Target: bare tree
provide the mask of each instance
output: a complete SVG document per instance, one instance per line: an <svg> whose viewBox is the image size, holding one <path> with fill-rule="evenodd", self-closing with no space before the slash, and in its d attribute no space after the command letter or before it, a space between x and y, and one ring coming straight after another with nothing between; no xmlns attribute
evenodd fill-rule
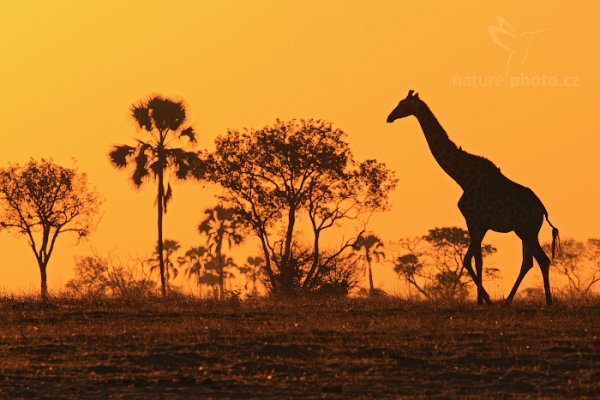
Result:
<svg viewBox="0 0 600 400"><path fill-rule="evenodd" d="M587 242L588 251L588 255L592 263L591 277L590 281L588 285L589 289L587 290L591 291L593 287L596 283L600 282L600 238L590 238Z"/></svg>
<svg viewBox="0 0 600 400"><path fill-rule="evenodd" d="M96 191L88 185L86 174L77 173L75 169L65 168L48 160L43 159L39 161L31 160L25 165L14 164L0 170L0 228L16 231L20 235L25 236L37 260L41 278L41 298L46 299L48 295L47 282L47 267L59 236L64 233L74 233L80 238L86 237L95 226L101 201Z"/></svg>
<svg viewBox="0 0 600 400"><path fill-rule="evenodd" d="M600 280L600 239L590 239L586 242L579 241L571 238L568 238L561 241L560 250L554 258L551 265L555 268L558 273L567 279L567 290L569 294L581 298L588 297L591 293L594 287ZM546 252L551 248L551 244L547 243L543 246Z"/></svg>
<svg viewBox="0 0 600 400"><path fill-rule="evenodd" d="M139 266L123 262L119 259L109 254L108 256L101 256L97 254L93 254L89 256L77 257L75 267L76 277L66 284L67 289L78 295L106 296L119 298L136 299L150 294L155 290L156 285L150 278L149 273L145 273L143 264Z"/></svg>

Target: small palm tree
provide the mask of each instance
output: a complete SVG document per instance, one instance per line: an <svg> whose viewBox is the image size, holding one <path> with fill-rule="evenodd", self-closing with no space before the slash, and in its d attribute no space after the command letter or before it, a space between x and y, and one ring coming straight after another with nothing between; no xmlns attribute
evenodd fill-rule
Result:
<svg viewBox="0 0 600 400"><path fill-rule="evenodd" d="M198 285L204 285L211 289L213 298L218 300L219 296L219 277L218 264L215 258L211 255L208 262L206 264L204 269L202 273L199 277Z"/></svg>
<svg viewBox="0 0 600 400"><path fill-rule="evenodd" d="M373 234L369 234L364 236L360 236L352 248L358 256L358 257L366 262L369 282L370 291L373 292L374 288L372 272L372 262L381 260L386 257L383 251L383 243L379 237Z"/></svg>
<svg viewBox="0 0 600 400"><path fill-rule="evenodd" d="M219 205L205 210L205 217L198 226L199 233L207 235L207 243L209 248L214 252L219 278L219 294L222 299L224 295L225 273L225 267L229 264L222 252L224 243L228 244L229 250L234 245L238 245L242 243L244 239L243 232L245 225L244 221L235 209Z"/></svg>
<svg viewBox="0 0 600 400"><path fill-rule="evenodd" d="M246 291L250 282L252 283L251 295L256 296L258 292L257 287L257 282L264 278L264 273L263 268L264 264L264 260L261 256L253 257L248 257L245 265L238 267L238 270L244 275L246 279L246 283L245 287Z"/></svg>
<svg viewBox="0 0 600 400"><path fill-rule="evenodd" d="M182 180L187 179L190 175L200 179L202 172L198 154L178 147L173 147L171 143L186 138L190 144L196 143L196 136L192 126L184 126L187 119L185 106L182 101L174 100L158 95L154 95L145 100L132 105L130 109L131 115L145 135L146 139L136 139L136 146L122 145L115 145L109 154L111 164L121 170L131 165L133 171L131 179L137 189L141 187L144 182L152 178L157 182L158 190L156 201L158 209L158 234L157 247L163 298L166 294L166 282L163 249L163 216L167 211L167 205L172 198L172 192L168 174L173 173L175 178Z"/></svg>
<svg viewBox="0 0 600 400"><path fill-rule="evenodd" d="M165 272L166 292L169 293L169 284L171 280L171 275L173 280L178 276L178 269L175 265L173 261L173 256L181 247L179 243L175 240L165 239L163 245L163 252ZM149 260L152 264L149 271L153 272L158 268L160 268L159 251L158 246Z"/></svg>
<svg viewBox="0 0 600 400"><path fill-rule="evenodd" d="M207 274L208 266L212 259L209 249L203 246L199 246L195 247L192 247L187 250L184 255L178 258L179 267L185 267L185 271L189 279L192 278L197 282L200 297L203 297L203 275Z"/></svg>

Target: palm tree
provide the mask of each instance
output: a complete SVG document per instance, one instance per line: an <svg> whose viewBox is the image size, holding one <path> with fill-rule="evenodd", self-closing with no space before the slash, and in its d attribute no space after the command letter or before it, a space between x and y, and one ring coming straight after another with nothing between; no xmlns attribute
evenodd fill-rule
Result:
<svg viewBox="0 0 600 400"><path fill-rule="evenodd" d="M245 265L238 267L238 269L246 278L246 282L245 289L248 289L248 283L251 282L252 286L251 295L256 296L258 292L257 289L257 281L261 280L264 276L264 272L263 268L264 264L264 259L260 256L253 257L249 256L247 260Z"/></svg>
<svg viewBox="0 0 600 400"><path fill-rule="evenodd" d="M171 279L171 274L173 277L173 281L177 276L179 272L172 259L173 254L179 250L181 246L176 240L165 239L163 245L163 252L165 272L165 280L166 284L165 287L167 294L169 291L169 283ZM153 263L150 268L151 273L158 268L160 268L160 262L159 251L158 246L149 261Z"/></svg>
<svg viewBox="0 0 600 400"><path fill-rule="evenodd" d="M191 126L184 127L186 120L186 110L182 101L174 100L159 95L155 95L130 106L131 115L145 136L145 140L136 139L136 146L122 145L115 145L109 154L111 164L120 170L132 165L133 171L131 179L137 189L141 187L144 182L152 178L157 182L158 190L156 201L158 212L158 238L157 242L158 256L163 298L166 294L165 269L163 251L163 216L167 211L167 204L172 198L172 190L169 181L169 173L173 173L175 178L182 180L187 179L190 175L200 179L202 174L198 154L179 147L170 146L173 142L187 138L189 144L194 144L196 140L195 132Z"/></svg>
<svg viewBox="0 0 600 400"><path fill-rule="evenodd" d="M364 236L360 236L354 245L353 249L360 259L364 260L367 264L367 268L370 288L370 292L374 292L374 287L372 273L372 262L385 258L385 255L383 251L383 243L379 237L373 234L369 234Z"/></svg>
<svg viewBox="0 0 600 400"><path fill-rule="evenodd" d="M203 286L203 276L208 273L209 265L212 259L209 249L203 246L196 247L192 247L187 250L184 255L178 258L179 267L185 267L185 271L189 279L190 278L194 278L198 286L200 297L203 297L202 284Z"/></svg>
<svg viewBox="0 0 600 400"><path fill-rule="evenodd" d="M226 242L230 250L233 245L238 245L242 243L244 239L242 232L245 226L245 222L237 211L231 208L218 205L204 211L205 217L198 226L199 233L207 235L207 242L208 246L214 253L217 264L219 279L219 289L220 297L223 298L224 292L224 288L225 274L224 270L228 263L222 253L223 244Z"/></svg>

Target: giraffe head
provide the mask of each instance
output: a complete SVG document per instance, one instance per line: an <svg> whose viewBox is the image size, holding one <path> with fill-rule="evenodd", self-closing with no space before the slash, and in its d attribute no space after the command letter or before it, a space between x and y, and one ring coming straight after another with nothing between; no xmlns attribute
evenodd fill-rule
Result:
<svg viewBox="0 0 600 400"><path fill-rule="evenodd" d="M396 107L390 114L387 118L387 122L390 123L394 122L397 119L406 117L415 114L415 110L419 102L419 97L418 93L413 94L414 90L410 90L406 98L402 99Z"/></svg>

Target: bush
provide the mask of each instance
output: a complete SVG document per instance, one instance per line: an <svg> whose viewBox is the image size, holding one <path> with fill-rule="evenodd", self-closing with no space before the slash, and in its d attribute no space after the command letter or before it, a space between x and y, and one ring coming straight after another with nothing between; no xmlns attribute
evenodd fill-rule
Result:
<svg viewBox="0 0 600 400"><path fill-rule="evenodd" d="M129 264L124 264L118 259L111 256L104 257L95 255L76 258L76 278L69 281L66 286L67 291L77 296L108 297L126 299L145 297L152 295L156 289L156 283L149 279L148 275L144 274L143 263L139 269Z"/></svg>

